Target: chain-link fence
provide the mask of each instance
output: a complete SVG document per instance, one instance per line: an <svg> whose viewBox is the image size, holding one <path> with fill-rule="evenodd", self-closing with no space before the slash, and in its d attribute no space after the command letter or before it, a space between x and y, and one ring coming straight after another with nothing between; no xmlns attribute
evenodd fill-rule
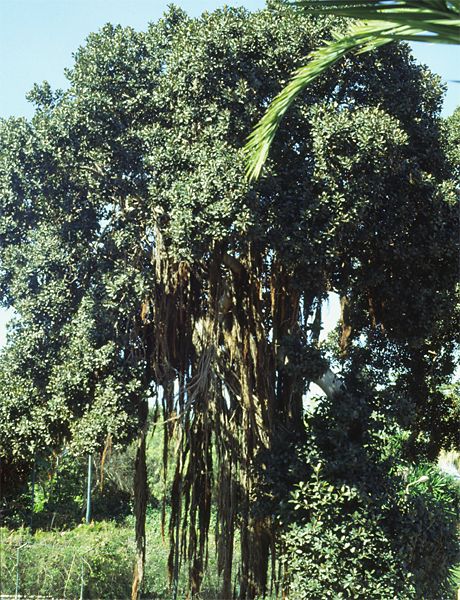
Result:
<svg viewBox="0 0 460 600"><path fill-rule="evenodd" d="M76 600L130 600L135 561L134 518L132 514L131 493L134 454L128 451L104 457L74 457L65 452L53 457L36 457L26 478L15 480L14 474L2 479L8 485L0 486L0 600L8 598L38 598ZM168 543L162 535L161 516L154 488L148 510L146 567L142 599L171 600L171 590L168 575ZM218 584L214 575L207 577L207 592L203 597L215 600ZM182 577L178 600L186 597L185 572ZM155 487L159 475L150 482ZM216 571L213 557L211 573ZM151 461L158 462L155 452Z"/></svg>
<svg viewBox="0 0 460 600"><path fill-rule="evenodd" d="M26 528L15 530L0 527L0 600L8 598L42 598L57 600L130 600L135 560L134 521L130 519L122 523L103 522L80 525L70 530L58 531L32 531ZM147 520L147 549L142 600L170 600L174 596L168 576L168 565L169 543L162 535L160 511L149 512ZM204 576L202 592L199 597L203 600L218 600L221 583L217 573L215 543L211 541L209 551L209 564ZM184 600L187 596L187 568L180 569L177 600Z"/></svg>
<svg viewBox="0 0 460 600"><path fill-rule="evenodd" d="M69 543L66 532L53 536L57 539L52 543L45 543L34 540L3 539L1 544L0 567L0 599L11 597L18 598L31 597L35 598L84 599L107 598L129 598L131 579L135 553L134 543L130 540L110 540L105 533L91 545L83 545L76 540Z"/></svg>
<svg viewBox="0 0 460 600"><path fill-rule="evenodd" d="M78 600L130 600L135 558L135 531L132 504L132 486L136 448L130 447L123 451L111 450L99 455L76 457L64 450L57 455L44 456L37 454L24 471L4 471L0 481L0 600L8 598L35 598ZM146 527L147 545L145 572L142 600L171 600L173 595L168 574L169 541L162 525L160 502L164 489L162 468L163 444L162 431L160 427L150 436L148 447L150 501L148 506ZM204 575L201 599L215 600L219 598L220 583L218 574L215 541L210 539L208 567ZM183 564L179 574L177 600L182 600L187 597L188 570ZM167 491L171 486L171 472L167 477Z"/></svg>

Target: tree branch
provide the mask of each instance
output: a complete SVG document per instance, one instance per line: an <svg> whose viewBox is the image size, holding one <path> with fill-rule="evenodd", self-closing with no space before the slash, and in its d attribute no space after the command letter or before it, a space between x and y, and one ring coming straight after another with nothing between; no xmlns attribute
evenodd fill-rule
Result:
<svg viewBox="0 0 460 600"><path fill-rule="evenodd" d="M244 269L243 265L237 259L226 252L223 255L222 260L224 265L228 267L232 272L238 275L241 275Z"/></svg>
<svg viewBox="0 0 460 600"><path fill-rule="evenodd" d="M328 368L323 375L319 378L313 381L326 395L330 400L337 394L345 392L346 390L345 384L343 380L338 376L329 368Z"/></svg>

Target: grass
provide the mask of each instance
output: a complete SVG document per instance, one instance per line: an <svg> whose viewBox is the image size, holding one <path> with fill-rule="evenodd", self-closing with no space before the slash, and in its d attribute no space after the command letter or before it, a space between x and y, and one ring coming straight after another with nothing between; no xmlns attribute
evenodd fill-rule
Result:
<svg viewBox="0 0 460 600"><path fill-rule="evenodd" d="M130 598L134 557L133 522L129 519L124 523L103 522L87 526L83 525L71 530L62 532L50 532L38 531L32 534L26 529L10 530L0 527L0 594L16 594L16 574L19 573L19 594L24 595L38 595L72 599L80 598L82 568L85 585L85 599L121 600ZM160 515L157 511L148 518L147 536L146 576L143 597L158 600L171 600L172 596L167 574L167 563L168 551L167 542L162 540L160 532ZM219 583L216 571L214 547L210 547L210 565L204 579L201 600L217 600ZM186 598L186 573L181 573L177 598Z"/></svg>

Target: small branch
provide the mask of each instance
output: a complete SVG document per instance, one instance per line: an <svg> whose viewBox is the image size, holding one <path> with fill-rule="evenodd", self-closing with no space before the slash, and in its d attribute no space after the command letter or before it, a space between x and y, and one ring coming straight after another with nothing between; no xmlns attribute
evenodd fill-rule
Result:
<svg viewBox="0 0 460 600"><path fill-rule="evenodd" d="M316 306L314 319L311 326L312 339L316 346L318 344L322 327L322 300L318 298Z"/></svg>
<svg viewBox="0 0 460 600"><path fill-rule="evenodd" d="M91 164L93 165L81 165L80 168L82 170L97 175L101 177L107 177L107 173L99 164L95 163Z"/></svg>

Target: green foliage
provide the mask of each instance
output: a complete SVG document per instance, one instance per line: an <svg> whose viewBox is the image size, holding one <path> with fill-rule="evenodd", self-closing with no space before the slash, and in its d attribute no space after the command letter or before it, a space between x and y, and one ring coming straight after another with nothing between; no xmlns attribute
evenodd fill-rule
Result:
<svg viewBox="0 0 460 600"><path fill-rule="evenodd" d="M35 86L29 97L38 107L31 123L16 119L2 121L0 136L1 183L1 288L4 305L14 305L18 315L10 330L10 341L0 360L2 452L13 460L30 460L34 453L60 447L65 438L79 454L101 446L109 434L122 445L135 435L140 407L152 393L152 381L162 376L150 373L152 337L160 336L151 318L140 320L145 301L159 283L150 258L155 251L177 264L187 263L199 282L206 273L212 255L218 264L223 251L241 257L255 240L261 257L277 257L305 298L323 297L329 288L342 292L352 288L363 327L371 311L362 304L370 288L380 305L404 307L403 311L386 309L389 333L405 340L423 322L423 336L445 306L431 297L450 285L451 262L456 254L455 239L450 234L454 208L443 207L450 175L440 147L436 114L441 99L438 81L413 63L405 47L387 47L372 57L352 58L343 68L317 82L292 114L275 147L268 179L252 190L244 180L241 147L250 124L279 89L278 78L287 76L295 60L329 35L331 22L306 19L280 8L278 12L263 11L252 15L243 10L224 9L194 21L175 8L143 33L110 25L89 37L68 73L69 92L53 95L48 85ZM409 279L426 288L414 309ZM270 310L267 306L265 329L270 332ZM385 254L387 267L374 269Z"/></svg>
<svg viewBox="0 0 460 600"><path fill-rule="evenodd" d="M404 563L398 555L398 551L393 548L381 523L382 515L378 508L370 506L369 500L362 497L358 490L343 484L338 488L316 473L309 482L302 485L293 493L294 511L313 511L314 517L306 523L292 525L283 538L285 549L281 559L292 596L301 599L312 599L320 597L384 600L390 598L416 598L413 576L406 571Z"/></svg>
<svg viewBox="0 0 460 600"><path fill-rule="evenodd" d="M24 595L37 595L69 597L78 598L80 593L81 571L83 566L87 595L96 598L123 598L129 595L133 558L133 545L130 530L108 523L87 526L81 526L71 531L57 533L37 532L33 536L24 530L19 530L13 534L5 529L1 529L2 593L11 594L15 593L17 547L26 544L20 549L19 562L20 593Z"/></svg>
<svg viewBox="0 0 460 600"><path fill-rule="evenodd" d="M270 474L271 488L280 503L277 512L282 530L280 556L285 583L294 598L314 600L319 597L385 600L391 598L443 600L453 593L450 570L459 560L458 520L460 508L460 486L432 465L410 466L395 449L389 416L371 408L367 401L352 401L343 397L334 405L322 399L308 417L306 438L293 450L282 456L281 461ZM286 472L291 471L291 482L287 487L279 486Z"/></svg>
<svg viewBox="0 0 460 600"><path fill-rule="evenodd" d="M396 41L421 41L431 43L459 44L458 29L460 25L460 5L458 1L414 0L372 0L365 2L350 0L301 0L292 4L306 15L318 15L340 17L348 17L361 20L352 24L347 30L335 32L332 40L310 53L307 64L299 68L293 75L290 81L275 98L249 137L245 150L247 157L247 172L250 179L258 179L279 126L287 111L302 92L329 69L352 52L360 53L373 51L386 44Z"/></svg>
<svg viewBox="0 0 460 600"><path fill-rule="evenodd" d="M87 458L76 457L65 451L50 459L38 456L34 465L28 465L28 478L14 494L3 497L2 520L4 525L13 528L29 525L34 529L68 530L84 522L86 508L87 472ZM128 452L118 452L106 460L102 470L100 458L94 457L91 510L92 520L97 521L108 519L119 521L131 513L133 460L132 453Z"/></svg>
<svg viewBox="0 0 460 600"><path fill-rule="evenodd" d="M135 551L131 519L122 524L116 524L110 521L80 526L70 531L60 532L50 532L38 531L32 536L25 528L14 531L0 528L0 570L2 575L0 592L6 594L15 594L17 547L27 544L20 549L19 562L20 594L25 595L40 595L56 597L80 598L81 572L83 564L85 585L85 597L115 599L130 597ZM172 592L167 575L167 542L161 537L161 517L158 511L150 511L147 520L148 550L146 560L146 574L143 597L170 600ZM215 562L215 548L213 544L210 549L210 564L204 581L203 590L197 600L214 600L219 586ZM184 597L186 593L187 579L185 570L182 570L177 597Z"/></svg>
<svg viewBox="0 0 460 600"><path fill-rule="evenodd" d="M450 570L459 561L459 545L458 528L460 513L460 484L434 466L422 464L411 470L407 479L409 485L418 481L424 475L429 481L410 486L401 521L396 524L400 526L400 544L401 552L409 557L409 563L414 576L416 589L427 598L444 598L454 591L451 585ZM437 557L436 561L431 560L433 556Z"/></svg>
<svg viewBox="0 0 460 600"><path fill-rule="evenodd" d="M260 116L300 58L331 36L333 22L279 12L226 9L193 20L174 8L144 32L107 25L76 52L67 92L53 94L47 84L36 86L29 97L37 106L31 123L15 119L0 122L0 288L2 304L16 309L7 347L0 355L0 447L2 482L13 485L7 475L20 463L26 476L35 456L48 456L66 446L73 455L100 452L111 439L115 449L129 445L144 427L148 404L156 406L167 444L161 460L171 459L171 574L187 559L191 584L198 593L209 535L212 491L216 497L219 561L227 591L233 586L233 546L241 529L240 595L253 597L265 587L269 543L276 533L266 513L257 523L249 502L258 495L253 464L280 432L301 433L302 392L328 365L317 340L319 306L331 289L349 301L350 323L343 323L343 365L358 399L363 388L404 420L413 458L432 454L452 436L452 419L442 420L447 405L438 403L440 384L448 384L454 369L455 349L449 331L455 312L457 238L451 234L457 223L451 147L440 134L439 112L442 89L437 78L414 64L406 46L388 45L371 55L355 56L314 84L279 131L266 179L254 186L245 181L242 147L251 123ZM361 430L367 414L358 412L352 427L333 426L327 442L335 447L349 428ZM353 469L367 486L367 453L357 447L351 452ZM151 486L162 487L154 472Z"/></svg>
<svg viewBox="0 0 460 600"><path fill-rule="evenodd" d="M69 530L81 524L85 517L86 505L88 458L75 456L66 449L60 453L50 458L38 456L34 465L27 465L25 481L18 481L18 488L10 490L11 494L2 496L2 523L11 528L18 528L29 525L34 529L53 530ZM97 522L107 520L120 522L132 513L133 479L136 446L132 444L122 449L112 448L109 439L102 453L93 455L93 472L91 506L91 520ZM149 497L149 510L159 509L163 498L170 504L173 474L172 466L167 471L165 480L163 463L164 433L161 426L152 427L147 440L147 462ZM173 464L173 450L169 449L169 463ZM32 511L32 482L35 478L33 506Z"/></svg>
<svg viewBox="0 0 460 600"><path fill-rule="evenodd" d="M445 143L447 151L447 155L450 161L458 182L460 179L460 141L459 137L460 125L460 107L457 107L453 114L445 120L443 130L445 138Z"/></svg>
<svg viewBox="0 0 460 600"><path fill-rule="evenodd" d="M460 587L460 564L459 564L452 568L451 573L451 578L452 584L455 588L459 589Z"/></svg>

